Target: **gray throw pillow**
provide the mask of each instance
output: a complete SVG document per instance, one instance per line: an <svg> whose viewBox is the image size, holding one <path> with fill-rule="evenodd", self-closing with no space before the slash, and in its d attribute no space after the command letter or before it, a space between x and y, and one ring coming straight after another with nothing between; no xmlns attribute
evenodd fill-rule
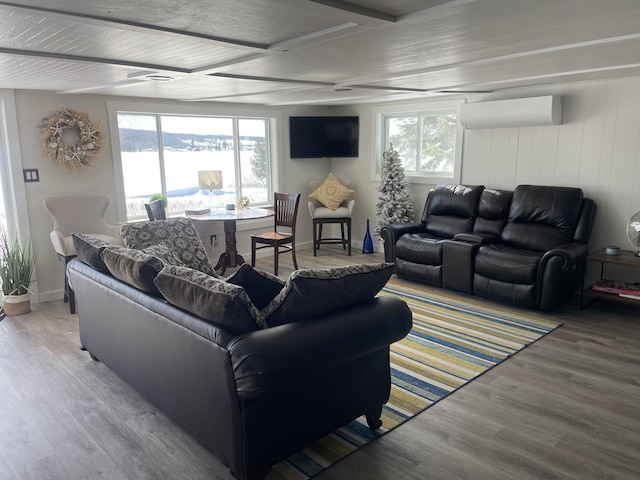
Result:
<svg viewBox="0 0 640 480"><path fill-rule="evenodd" d="M142 291L156 295L159 295L159 291L153 281L158 274L165 266L164 262L156 256L148 254L141 250L132 249L118 246L107 246L102 253L102 258L110 273L116 278Z"/></svg>
<svg viewBox="0 0 640 480"><path fill-rule="evenodd" d="M161 293L168 302L234 334L240 334L268 327L263 323L257 323L258 311L249 298L243 287L213 277L197 270L186 267L174 266L166 266L159 274L155 280L155 284Z"/></svg>
<svg viewBox="0 0 640 480"><path fill-rule="evenodd" d="M352 265L321 270L295 270L287 280L283 289L270 303L267 307L261 310L259 318L270 326L275 326L301 320L346 307L374 297L385 285L394 271L394 263Z"/></svg>
<svg viewBox="0 0 640 480"><path fill-rule="evenodd" d="M80 233L72 233L72 238L75 250L79 260L97 270L103 273L108 273L109 271L101 256L103 250L110 245L110 244L91 235Z"/></svg>

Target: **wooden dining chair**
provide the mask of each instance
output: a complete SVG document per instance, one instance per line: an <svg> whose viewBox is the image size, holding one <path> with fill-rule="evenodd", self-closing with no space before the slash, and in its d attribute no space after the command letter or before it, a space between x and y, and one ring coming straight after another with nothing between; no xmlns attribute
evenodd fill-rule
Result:
<svg viewBox="0 0 640 480"><path fill-rule="evenodd" d="M291 252L295 270L298 268L295 250L295 234L297 215L301 194L275 193L274 211L275 209L274 231L251 235L252 244L251 261L251 265L255 266L256 251L265 248L274 248L274 274L278 276L278 258L281 253ZM285 232L279 231L279 227L289 228L291 232ZM260 244L264 246L257 246Z"/></svg>
<svg viewBox="0 0 640 480"><path fill-rule="evenodd" d="M150 221L161 220L166 220L166 213L164 205L163 200L159 199L160 200L155 200L145 204L145 208L147 212Z"/></svg>

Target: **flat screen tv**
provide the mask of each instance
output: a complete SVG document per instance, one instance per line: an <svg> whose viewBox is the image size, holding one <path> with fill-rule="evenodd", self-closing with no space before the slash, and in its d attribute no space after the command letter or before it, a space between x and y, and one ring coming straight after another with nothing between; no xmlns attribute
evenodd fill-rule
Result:
<svg viewBox="0 0 640 480"><path fill-rule="evenodd" d="M359 131L359 118L355 116L328 116L324 117L306 116L291 116L290 121L290 152L291 158L298 159L302 158L351 157L358 157Z"/></svg>

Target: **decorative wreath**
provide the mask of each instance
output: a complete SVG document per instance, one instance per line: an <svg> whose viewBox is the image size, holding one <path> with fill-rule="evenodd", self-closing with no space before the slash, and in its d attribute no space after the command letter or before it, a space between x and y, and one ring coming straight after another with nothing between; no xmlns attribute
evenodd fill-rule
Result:
<svg viewBox="0 0 640 480"><path fill-rule="evenodd" d="M40 139L43 150L49 160L56 163L60 168L77 172L83 168L95 166L95 157L102 146L102 125L90 121L87 114L69 109L62 109L44 119L40 127ZM73 132L66 132L72 128L77 134L78 141L74 145L65 143L64 137Z"/></svg>

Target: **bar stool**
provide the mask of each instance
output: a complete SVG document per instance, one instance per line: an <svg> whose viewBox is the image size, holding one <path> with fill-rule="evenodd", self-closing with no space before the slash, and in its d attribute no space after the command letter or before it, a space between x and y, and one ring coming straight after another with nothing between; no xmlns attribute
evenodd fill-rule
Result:
<svg viewBox="0 0 640 480"><path fill-rule="evenodd" d="M319 200L310 196L308 200L308 204L313 224L313 255L316 256L321 244L341 244L351 257L351 221L352 213L355 203L354 192L348 188L351 183L349 179L338 179L330 174L328 178L324 180L313 180L309 182L312 192L316 192L318 188L329 180L331 182L338 182L342 189L343 195L349 191L348 198L341 201L335 210L327 207ZM322 232L324 224L340 224L341 236L322 238ZM333 191L333 186L331 186L330 191Z"/></svg>

